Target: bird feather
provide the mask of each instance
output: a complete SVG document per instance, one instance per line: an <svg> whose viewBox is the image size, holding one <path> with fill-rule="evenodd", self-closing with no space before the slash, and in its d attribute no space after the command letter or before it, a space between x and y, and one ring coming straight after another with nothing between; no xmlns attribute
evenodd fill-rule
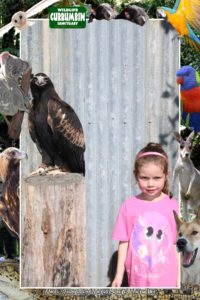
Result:
<svg viewBox="0 0 200 300"><path fill-rule="evenodd" d="M200 1L198 0L187 0L188 4L189 6L190 4L190 10L187 12L186 17L188 22L198 31L200 31Z"/></svg>
<svg viewBox="0 0 200 300"><path fill-rule="evenodd" d="M13 26L11 22L10 23L6 25L1 28L0 29L0 37L1 37L10 30Z"/></svg>
<svg viewBox="0 0 200 300"><path fill-rule="evenodd" d="M192 49L193 47L196 51L200 52L200 44L198 44L193 40L189 37L188 36L184 36L184 37L186 41L186 43L188 43L189 44Z"/></svg>
<svg viewBox="0 0 200 300"><path fill-rule="evenodd" d="M193 30L194 29L198 32L200 29L200 1L198 0L177 0L174 5L173 9L166 7L162 7L166 15L167 19L180 35L181 36L185 38L187 43L193 48L199 52L200 50L200 40ZM159 13L159 9L158 7L158 11Z"/></svg>
<svg viewBox="0 0 200 300"><path fill-rule="evenodd" d="M175 4L174 5L173 10L175 10L175 12L178 8L180 4L180 0L176 0Z"/></svg>
<svg viewBox="0 0 200 300"><path fill-rule="evenodd" d="M58 134L62 132L62 136L66 138L75 146L84 148L84 137L82 128L80 122L76 116L75 118L74 112L70 106L64 102L62 101L61 103L49 100L48 109L50 118L48 118L48 123L54 132L55 134L55 129L56 130ZM57 113L55 117L54 112L57 111ZM65 112L67 109L67 118ZM70 115L70 108L72 113ZM78 132L77 128L79 128Z"/></svg>
<svg viewBox="0 0 200 300"><path fill-rule="evenodd" d="M46 8L57 2L59 2L59 0L44 0L40 1L40 2L36 4L28 10L26 12L28 18L37 14L42 11Z"/></svg>

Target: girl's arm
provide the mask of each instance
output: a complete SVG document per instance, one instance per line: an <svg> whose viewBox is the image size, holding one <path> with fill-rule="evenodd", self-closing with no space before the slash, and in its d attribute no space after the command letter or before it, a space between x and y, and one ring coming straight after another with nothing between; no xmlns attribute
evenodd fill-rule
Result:
<svg viewBox="0 0 200 300"><path fill-rule="evenodd" d="M117 268L115 277L112 283L112 287L120 287L122 283L125 269L125 263L127 252L128 246L128 242L124 242L120 241L118 249L118 253Z"/></svg>

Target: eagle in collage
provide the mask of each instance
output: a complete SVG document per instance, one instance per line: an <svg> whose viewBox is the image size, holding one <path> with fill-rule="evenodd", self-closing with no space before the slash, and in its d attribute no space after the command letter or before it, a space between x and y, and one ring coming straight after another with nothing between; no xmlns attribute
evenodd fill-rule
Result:
<svg viewBox="0 0 200 300"><path fill-rule="evenodd" d="M83 129L78 117L70 105L61 100L54 87L53 83L47 75L43 73L39 73L32 77L30 84L31 93L33 98L30 105L29 122L29 131L34 144L35 142L42 157L42 164L39 169L39 173L44 173L57 167L63 171L85 174L85 168L84 155L85 147Z"/></svg>

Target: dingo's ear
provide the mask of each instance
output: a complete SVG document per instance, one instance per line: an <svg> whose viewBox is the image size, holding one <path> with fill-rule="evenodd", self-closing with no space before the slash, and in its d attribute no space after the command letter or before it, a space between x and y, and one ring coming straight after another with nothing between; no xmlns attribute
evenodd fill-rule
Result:
<svg viewBox="0 0 200 300"><path fill-rule="evenodd" d="M179 217L176 212L176 211L173 210L174 218L176 223L177 231L178 231L180 227L183 223L179 218Z"/></svg>
<svg viewBox="0 0 200 300"><path fill-rule="evenodd" d="M192 131L188 137L187 138L187 142L188 140L191 144L193 139L194 138L195 132L196 131Z"/></svg>

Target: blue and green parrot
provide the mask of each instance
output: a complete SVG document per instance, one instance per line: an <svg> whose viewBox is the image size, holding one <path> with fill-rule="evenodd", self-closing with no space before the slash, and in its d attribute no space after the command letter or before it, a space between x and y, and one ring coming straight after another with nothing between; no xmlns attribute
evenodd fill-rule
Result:
<svg viewBox="0 0 200 300"><path fill-rule="evenodd" d="M175 4L173 8L173 9L166 7L161 7L157 8L157 12L160 17L166 18L169 23L174 27L181 37L185 38L186 42L193 48L200 52L200 40L193 30L194 29L198 32L200 32L200 0L176 0Z"/></svg>

